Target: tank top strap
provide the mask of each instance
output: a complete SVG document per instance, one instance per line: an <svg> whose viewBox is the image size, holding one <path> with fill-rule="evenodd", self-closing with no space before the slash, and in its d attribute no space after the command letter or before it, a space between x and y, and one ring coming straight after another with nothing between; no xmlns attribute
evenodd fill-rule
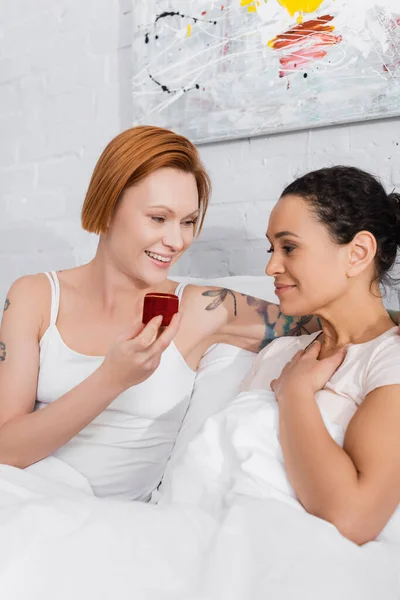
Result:
<svg viewBox="0 0 400 600"><path fill-rule="evenodd" d="M54 326L56 323L59 309L60 295L60 289L58 277L56 271L50 272L45 272L45 274L49 280L51 288L51 303L50 322L50 326Z"/></svg>
<svg viewBox="0 0 400 600"><path fill-rule="evenodd" d="M179 302L180 303L181 303L183 292L183 291L187 284L182 282L180 284L179 282L175 290L175 295L178 296Z"/></svg>

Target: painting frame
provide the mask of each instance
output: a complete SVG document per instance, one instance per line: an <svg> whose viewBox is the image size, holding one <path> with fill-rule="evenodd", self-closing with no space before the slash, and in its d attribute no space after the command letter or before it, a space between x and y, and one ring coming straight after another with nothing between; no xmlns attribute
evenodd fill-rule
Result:
<svg viewBox="0 0 400 600"><path fill-rule="evenodd" d="M222 61L218 55L218 69L209 74L207 80L183 74L173 65L177 55L182 64L188 65L188 74L206 71L196 57L210 34L208 30L215 31L217 1L149 0L145 3L133 0L135 31L133 48L134 66L132 85L134 125L146 123L166 127L185 135L198 144L231 140L395 117L400 116L400 7L395 8L394 0L365 0L359 27L345 25L352 13L344 0L311 0L307 2L279 0L227 0L230 12L218 21L218 53L224 40L230 49ZM246 60L234 68L232 58L239 50L259 59L254 68ZM291 11L287 8L296 5L319 5L313 12ZM214 47L204 53L212 65L216 60ZM252 33L245 29L258 17L258 24ZM254 84L261 72L266 78L258 86ZM190 6L198 12L182 12L182 6ZM221 36L228 23L232 33ZM358 73L362 74L362 82L356 85ZM309 31L308 36L302 38L302 31ZM340 103L347 96L348 102ZM260 17L262 7L264 20ZM196 34L198 39L190 40Z"/></svg>

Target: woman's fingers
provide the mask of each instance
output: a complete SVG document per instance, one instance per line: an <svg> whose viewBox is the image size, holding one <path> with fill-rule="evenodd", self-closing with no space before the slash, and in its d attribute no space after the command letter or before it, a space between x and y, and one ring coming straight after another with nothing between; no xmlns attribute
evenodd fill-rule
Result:
<svg viewBox="0 0 400 600"><path fill-rule="evenodd" d="M169 325L155 341L152 345L151 349L153 353L157 353L161 354L170 344L173 340L177 334L179 330L181 320L180 313L175 313Z"/></svg>
<svg viewBox="0 0 400 600"><path fill-rule="evenodd" d="M162 314L151 319L141 332L134 340L142 349L146 349L150 347L156 339L160 327L163 319Z"/></svg>
<svg viewBox="0 0 400 600"><path fill-rule="evenodd" d="M318 358L321 348L321 344L320 342L316 340L311 343L303 352L303 354L307 354L308 356L312 356L316 358Z"/></svg>

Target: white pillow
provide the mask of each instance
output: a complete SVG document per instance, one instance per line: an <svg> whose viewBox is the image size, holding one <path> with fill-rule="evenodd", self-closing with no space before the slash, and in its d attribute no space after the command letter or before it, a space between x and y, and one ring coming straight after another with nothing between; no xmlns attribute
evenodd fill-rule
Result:
<svg viewBox="0 0 400 600"><path fill-rule="evenodd" d="M177 438L172 454L164 475L164 482L174 465L185 451L187 446L204 423L210 416L223 409L235 396L239 385L251 367L256 354L227 344L215 344L209 348L201 359L196 377L190 405ZM224 287L273 302L277 302L273 292L273 280L266 276L237 276L215 279L197 279L186 277L174 277L175 280L202 285Z"/></svg>
<svg viewBox="0 0 400 600"><path fill-rule="evenodd" d="M164 481L170 470L185 451L187 446L209 417L226 407L235 396L239 385L250 369L257 354L226 344L216 344L208 349L200 362L189 407L177 437L175 445L164 475Z"/></svg>

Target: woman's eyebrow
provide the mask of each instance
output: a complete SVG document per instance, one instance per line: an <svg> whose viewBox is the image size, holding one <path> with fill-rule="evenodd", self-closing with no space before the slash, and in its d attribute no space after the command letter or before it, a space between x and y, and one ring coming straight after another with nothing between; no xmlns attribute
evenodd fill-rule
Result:
<svg viewBox="0 0 400 600"><path fill-rule="evenodd" d="M170 207L160 204L162 205L150 205L149 208L154 209L163 209L167 212L172 215L175 215L175 213ZM200 210L201 209L197 209L185 217L186 218L191 216L195 216L199 214Z"/></svg>
<svg viewBox="0 0 400 600"><path fill-rule="evenodd" d="M292 236L297 238L301 237L299 236L293 232L287 231L281 231L274 235L275 239L278 239L285 236Z"/></svg>

